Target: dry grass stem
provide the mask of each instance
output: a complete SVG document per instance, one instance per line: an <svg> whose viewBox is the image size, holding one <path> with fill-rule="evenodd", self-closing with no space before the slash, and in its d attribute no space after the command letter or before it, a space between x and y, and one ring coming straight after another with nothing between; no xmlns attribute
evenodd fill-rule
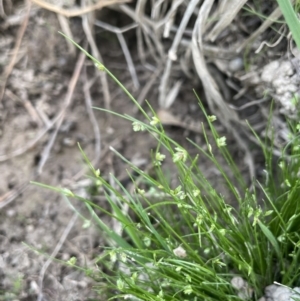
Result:
<svg viewBox="0 0 300 301"><path fill-rule="evenodd" d="M158 64L162 63L162 59L165 57L165 53L163 45L161 41L153 29L155 26L155 22L154 22L146 16L144 9L143 11L144 6L143 6L141 1L139 1L136 6L136 9L134 10L127 5L123 4L118 7L136 22L138 23L144 35L145 42L147 45L149 52L152 57ZM142 40L139 42L142 43ZM141 39L141 34L140 37Z"/></svg>
<svg viewBox="0 0 300 301"><path fill-rule="evenodd" d="M103 62L103 60L99 50L96 44L93 34L92 29L90 25L94 23L94 14L93 16L89 15L85 15L83 16L82 17L82 24L84 32L87 38L89 44L91 48L91 52L92 54L98 61ZM110 108L111 98L108 83L107 76L105 72L100 72L100 79L102 87L103 94L105 106L108 110Z"/></svg>
<svg viewBox="0 0 300 301"><path fill-rule="evenodd" d="M175 116L170 112L168 110L160 109L157 113L157 115L159 119L163 125L172 126L177 126L188 130L196 133L203 134L203 132L200 122L198 125L194 124L188 124L188 123L181 120L182 119Z"/></svg>
<svg viewBox="0 0 300 301"><path fill-rule="evenodd" d="M0 16L3 18L7 17L6 16L3 4L3 0L0 0Z"/></svg>
<svg viewBox="0 0 300 301"><path fill-rule="evenodd" d="M178 8L182 5L184 1L182 0L172 1L172 5L168 12L166 12L164 18L162 12L160 15L158 9L156 13L157 14L157 18L153 17L154 13L152 15L152 19L158 21L155 26L155 31L160 37L163 36L164 38L168 38L170 33L171 28L173 25ZM161 34L162 29L160 28L164 25L163 33ZM159 17L163 19L160 20Z"/></svg>
<svg viewBox="0 0 300 301"><path fill-rule="evenodd" d="M47 260L44 264L40 272L38 284L39 286L39 291L37 299L37 301L41 301L44 299L43 292L43 281L45 273L50 265L51 264L61 248L70 232L74 225L76 221L78 216L78 212L75 212L69 222L63 233L60 238L59 241L51 254Z"/></svg>
<svg viewBox="0 0 300 301"><path fill-rule="evenodd" d="M35 138L26 145L14 151L7 155L4 154L0 155L0 162L4 162L5 161L21 155L25 153L36 145L39 140L51 129L60 118L62 114L58 114L58 115L48 126L43 129L37 134Z"/></svg>
<svg viewBox="0 0 300 301"><path fill-rule="evenodd" d="M256 31L252 33L250 37L248 37L242 44L237 47L236 52L239 53L247 46L251 43L258 37L269 27L277 20L282 16L282 13L279 7L277 7L271 14L262 24Z"/></svg>
<svg viewBox="0 0 300 301"><path fill-rule="evenodd" d="M148 79L146 84L142 89L137 99L138 103L141 105L145 99L146 97L146 96L155 83L162 71L162 68L157 68L156 70ZM136 112L138 111L138 107L135 107L134 110L134 112Z"/></svg>
<svg viewBox="0 0 300 301"><path fill-rule="evenodd" d="M234 0L232 1L227 1L226 3L226 7L222 6L222 10L220 10L220 15L216 16L219 20L210 32L208 36L207 37L210 41L214 42L219 34L230 24L239 12L240 10L243 6L248 0Z"/></svg>
<svg viewBox="0 0 300 301"><path fill-rule="evenodd" d="M169 92L169 79L171 72L173 61L177 61L177 49L179 45L183 35L186 27L191 17L195 10L195 9L199 2L199 0L194 0L190 1L186 10L183 17L170 49L168 53L168 56L164 71L159 89L159 103L161 107L166 108L166 103L167 95Z"/></svg>
<svg viewBox="0 0 300 301"><path fill-rule="evenodd" d="M264 102L269 101L269 99L267 98L262 98L260 99L251 101L251 102L246 103L246 104L239 107L235 106L231 104L229 104L229 107L234 109L235 110L239 111L255 105L259 105L263 103Z"/></svg>
<svg viewBox="0 0 300 301"><path fill-rule="evenodd" d="M128 67L135 89L138 89L140 86L139 80L138 80L136 72L131 55L123 34L125 32L132 29L137 27L137 24L133 24L120 28L113 26L101 21L97 20L93 22L95 25L105 29L116 34L118 38L120 45L125 57Z"/></svg>
<svg viewBox="0 0 300 301"><path fill-rule="evenodd" d="M163 104L162 107L166 109L171 107L171 106L174 102L175 101L183 83L183 81L181 80L177 80L179 81L176 81L167 94Z"/></svg>
<svg viewBox="0 0 300 301"><path fill-rule="evenodd" d="M29 186L29 182L27 180L12 190L9 191L0 197L0 209L4 208L5 206L9 204L13 201L25 191Z"/></svg>
<svg viewBox="0 0 300 301"><path fill-rule="evenodd" d="M4 77L0 86L0 102L1 104L3 98L7 81L14 67L17 60L18 53L20 49L21 43L27 27L30 15L31 4L29 1L27 4L26 14L26 18L23 21L21 26L20 27L15 41L15 45L13 51L13 55L11 59L9 64L5 67L4 72Z"/></svg>
<svg viewBox="0 0 300 301"><path fill-rule="evenodd" d="M215 108L221 109L222 112L229 114L224 114L230 116L228 109L225 104L218 90L217 84L211 76L207 68L205 60L202 49L202 34L201 29L203 28L208 16L213 3L213 0L206 0L202 5L195 25L193 34L192 43L192 51L193 59L198 75L202 82L206 95L208 103L213 113L217 113Z"/></svg>
<svg viewBox="0 0 300 301"><path fill-rule="evenodd" d="M69 18L74 17L82 16L83 15L89 13L107 6L128 2L130 1L126 0L102 0L98 1L98 3L82 8L74 9L65 9L59 6L54 5L42 0L31 0L32 2L41 7L48 10L61 15Z"/></svg>
<svg viewBox="0 0 300 301"><path fill-rule="evenodd" d="M71 103L76 85L78 81L84 62L86 57L84 53L80 53L79 57L77 62L71 79L69 83L68 90L65 100L64 106L60 115L60 117L56 124L56 127L49 140L41 155L41 158L38 165L37 170L39 176L42 172L43 168L50 154L50 152L56 139L59 130L62 124L66 114L66 112Z"/></svg>
<svg viewBox="0 0 300 301"><path fill-rule="evenodd" d="M282 27L283 29L281 34L280 32L280 35L278 39L272 44L267 43L269 42L263 41L255 52L256 54L260 52L263 48L265 45L270 48L276 47L282 40L286 35L287 30L286 26L283 25Z"/></svg>
<svg viewBox="0 0 300 301"><path fill-rule="evenodd" d="M59 14L57 14L58 21L59 21L62 32L63 32L72 39L73 39L73 35L71 30L70 27L68 19L64 16ZM69 42L67 42L67 43L69 50L69 54L73 56L74 56L76 52L76 48L75 45Z"/></svg>
<svg viewBox="0 0 300 301"><path fill-rule="evenodd" d="M30 116L32 121L38 125L40 128L43 124L43 122L41 118L36 109L29 100L26 99L24 100L13 93L10 89L6 89L5 91L5 95L13 101L17 102L22 104L27 111Z"/></svg>
<svg viewBox="0 0 300 301"><path fill-rule="evenodd" d="M93 161L95 165L98 165L99 161L101 157L101 135L99 126L96 118L94 113L92 100L90 92L90 85L87 79L86 68L84 71L84 89L83 89L85 100L87 112L91 123L93 128L95 141L95 148L94 150L95 152Z"/></svg>

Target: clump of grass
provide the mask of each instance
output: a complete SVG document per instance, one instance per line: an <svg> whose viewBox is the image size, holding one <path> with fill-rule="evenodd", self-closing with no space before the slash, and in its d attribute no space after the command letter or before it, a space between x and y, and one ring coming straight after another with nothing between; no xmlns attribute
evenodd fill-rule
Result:
<svg viewBox="0 0 300 301"><path fill-rule="evenodd" d="M130 176L136 188L132 194L112 175L114 186L104 179L100 171L95 169L81 148L82 154L95 180L110 206L110 210L102 208L92 202L77 195L67 189L56 189L69 198L76 198L85 203L95 224L99 226L107 237L107 250L96 260L100 268L95 272L85 270L90 276L101 280L102 285L94 288L109 298L123 298L131 300L232 300L258 298L262 296L264 288L275 281L290 286L299 284L299 248L300 244L298 227L300 219L299 196L299 145L298 124L291 124L291 142L283 151L282 156L278 162L278 174L276 178L273 174L274 159L272 155L272 143L260 142L265 155L267 179L265 183L256 183L252 189L248 188L226 146L226 138L218 135L213 123L216 117L207 115L200 101L199 105L204 113L214 141L209 140L204 124L203 131L207 150L190 141L199 151L199 156L193 157L180 145L166 134L161 123L150 106L150 115L141 107L121 83L99 62L76 44L83 51L94 61L96 67L110 75L141 110L146 121L141 121L129 116L110 112L128 120L132 125L134 131L143 131L145 135L152 135L157 141L157 147L153 154L153 165L156 172L156 176L151 176L135 166L120 154L116 152L131 168ZM217 167L231 194L230 204L205 177L201 169L201 156L208 158ZM178 187L172 187L163 172L162 165L167 156L171 157L177 169L179 183ZM103 212L121 226L121 232L111 228L98 217L95 210ZM232 171L235 181L231 179L214 155L217 149L221 152ZM243 292L235 290L231 282L234 276L241 276L247 283ZM263 192L264 198L258 199L258 190ZM66 264L76 267L75 259ZM102 266L108 267L109 273L102 272Z"/></svg>

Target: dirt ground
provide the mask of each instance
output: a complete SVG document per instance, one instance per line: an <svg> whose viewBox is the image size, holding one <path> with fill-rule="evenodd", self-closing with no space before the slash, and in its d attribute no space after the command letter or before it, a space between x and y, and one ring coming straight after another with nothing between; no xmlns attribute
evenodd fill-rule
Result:
<svg viewBox="0 0 300 301"><path fill-rule="evenodd" d="M101 107L108 107L104 101L98 73L86 59L82 65L71 100L68 100L68 91L76 64L80 57L78 52L74 55L68 53L68 45L58 33L57 15L40 9L30 19L22 41L16 63L7 80L5 92L1 101L0 186L0 300L37 300L42 285L43 300L92 300L97 295L92 291L93 281L82 274L55 262L47 263L47 258L32 252L28 246L41 250L49 255L58 247L56 258L66 260L75 255L79 260L78 265L86 265L94 268L93 259L101 250L101 233L93 227L83 229L83 221L74 217L73 211L64 199L56 193L28 183L33 180L50 185L73 188L79 193L85 194L89 184L85 177L86 169L77 145L79 143L91 160L96 159L96 166L104 175L113 172L120 180L126 180L127 176L124 164L109 151L110 145L141 167L146 166L149 162L151 151L156 145L155 141L138 134L133 135L131 124L120 119L98 111L88 114L90 105ZM112 36L99 46L105 64L136 97L140 96L141 89L134 91L129 73L121 51ZM132 103L110 79L109 86L111 97L110 110L139 117ZM1 51L7 60L11 57L10 50L16 41L17 32L22 19L16 24L8 25L8 19L2 23L3 28L7 26L0 36ZM182 115L198 117L199 111L195 109L196 101L190 88L176 105ZM175 126L169 133L186 145L188 143L180 137L189 135L195 138L196 134ZM141 87L147 83L150 73L136 61ZM83 91L85 83L94 80L89 101ZM156 82L152 92L145 95L153 106L157 108L155 97ZM64 114L59 127L49 125L60 114ZM71 23L74 31L78 28L80 39L80 22L76 20ZM200 129L200 119L197 121Z"/></svg>
<svg viewBox="0 0 300 301"><path fill-rule="evenodd" d="M101 252L103 244L100 231L92 226L86 228L63 197L55 192L30 184L29 181L36 181L50 185L69 188L78 193L88 197L87 190L91 184L86 176L87 170L77 145L77 141L89 157L105 176L112 173L125 184L128 179L125 165L109 150L110 145L123 154L126 158L140 167L145 168L150 162L151 149L156 147L155 141L141 134L133 134L131 124L117 117L96 110L90 111L91 106L100 107L142 118L132 103L116 84L109 80L110 103L105 102L104 91L100 78L102 73L77 51L73 53L63 37L57 33L61 29L56 14L33 6L31 10L28 24L24 27L27 15L22 2L16 4L9 10L10 14L0 22L0 66L2 74L0 108L0 300L100 300L92 289L94 284L92 280L84 275L32 251L29 246L66 261L73 256L77 256L79 265L95 268L94 257ZM139 62L135 44L130 48L140 83L140 89L134 87L122 52L114 35L98 32L98 46L104 63L139 100L143 101L146 97L154 108L159 109L157 100L159 77L154 78L153 84L147 92L144 88L154 75ZM187 81L173 106L167 113L179 119L166 126L167 132L177 141L187 148L191 148L185 138L188 137L200 144L205 145L200 131L201 123L204 119L192 90L194 87L202 97L203 93L199 84ZM83 45L85 41L80 18L75 18L70 21L72 32L76 32L75 40ZM202 160L201 163L209 178L217 182L216 172L210 163ZM13 48L21 41L12 69L7 69L14 56ZM247 170L237 150L235 158L242 169ZM78 208L82 207L79 202L73 204ZM21 39L22 27L26 30ZM228 141L234 141L229 134Z"/></svg>

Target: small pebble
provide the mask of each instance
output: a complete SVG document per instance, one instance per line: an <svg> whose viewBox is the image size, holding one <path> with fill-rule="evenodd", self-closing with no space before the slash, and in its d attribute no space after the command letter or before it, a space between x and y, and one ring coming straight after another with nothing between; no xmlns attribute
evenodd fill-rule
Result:
<svg viewBox="0 0 300 301"><path fill-rule="evenodd" d="M244 287L245 283L245 282L242 277L236 276L237 277L233 277L231 281L231 284L235 289L240 290Z"/></svg>
<svg viewBox="0 0 300 301"><path fill-rule="evenodd" d="M237 57L229 61L229 63L228 67L231 72L235 72L241 70L243 67L244 66L243 59L239 57Z"/></svg>
<svg viewBox="0 0 300 301"><path fill-rule="evenodd" d="M32 280L30 283L30 289L33 293L38 294L39 292L39 287L37 283L35 283L37 282Z"/></svg>
<svg viewBox="0 0 300 301"><path fill-rule="evenodd" d="M72 147L73 146L76 144L76 141L73 139L69 137L67 137L63 138L63 142L62 140L64 146Z"/></svg>
<svg viewBox="0 0 300 301"><path fill-rule="evenodd" d="M173 250L174 255L180 258L185 258L187 255L186 251L185 250L185 249L180 246L178 247L177 248Z"/></svg>
<svg viewBox="0 0 300 301"><path fill-rule="evenodd" d="M13 209L9 209L6 211L6 215L9 217L11 217L15 215L16 213L17 212Z"/></svg>
<svg viewBox="0 0 300 301"><path fill-rule="evenodd" d="M32 225L28 225L27 227L26 225L26 230L28 233L32 233L34 230L34 226Z"/></svg>
<svg viewBox="0 0 300 301"><path fill-rule="evenodd" d="M279 297L281 301L286 300L288 300L289 296L291 295L291 290L289 288L285 287L278 286L276 290L273 293L273 299L275 300L279 300ZM287 299L286 299L285 295L286 296L289 295L287 298Z"/></svg>
<svg viewBox="0 0 300 301"><path fill-rule="evenodd" d="M265 296L267 297L271 297L278 287L277 285L273 284L268 286L265 288Z"/></svg>

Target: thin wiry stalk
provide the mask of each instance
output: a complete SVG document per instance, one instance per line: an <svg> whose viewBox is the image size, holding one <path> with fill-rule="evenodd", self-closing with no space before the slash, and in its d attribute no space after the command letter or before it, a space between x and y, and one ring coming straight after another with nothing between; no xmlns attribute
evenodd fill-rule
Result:
<svg viewBox="0 0 300 301"><path fill-rule="evenodd" d="M209 34L207 38L211 41L215 41L217 37L233 20L239 12L243 6L248 0L233 0L228 2L227 1L227 6L222 7L222 11L220 11L220 16L216 16L216 17L220 17L219 21L217 22Z"/></svg>
<svg viewBox="0 0 300 301"><path fill-rule="evenodd" d="M237 47L236 52L238 53L240 52L247 46L252 42L261 34L266 31L267 28L269 27L277 20L282 16L282 13L279 7L275 9L271 14L254 33L253 33L242 43Z"/></svg>
<svg viewBox="0 0 300 301"><path fill-rule="evenodd" d="M176 53L186 27L199 2L199 0L193 0L191 1L190 1L188 6L185 12L170 49L168 53L168 56L166 65L162 79L159 89L160 92L159 97L159 102L162 107L165 107L165 102L164 104L169 88L169 84L168 86L169 79L171 72L173 61L176 61L177 57Z"/></svg>
<svg viewBox="0 0 300 301"><path fill-rule="evenodd" d="M137 90L140 86L140 85L136 72L132 59L131 55L124 37L123 33L127 31L137 27L137 24L133 24L120 28L113 26L101 21L95 19L94 23L95 25L105 29L109 31L114 32L117 36L126 60L128 67L129 71L131 75L134 86Z"/></svg>

